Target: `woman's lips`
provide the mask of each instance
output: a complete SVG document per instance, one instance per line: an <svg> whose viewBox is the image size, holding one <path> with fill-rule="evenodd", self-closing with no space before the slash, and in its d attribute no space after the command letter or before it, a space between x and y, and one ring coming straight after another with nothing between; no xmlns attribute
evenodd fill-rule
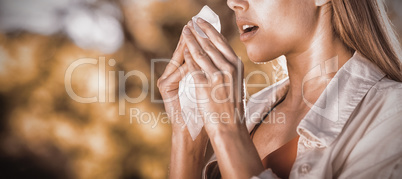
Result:
<svg viewBox="0 0 402 179"><path fill-rule="evenodd" d="M244 17L237 17L236 20L236 22L238 26L240 34L240 40L244 42L249 40L255 36L259 29L258 25L256 24Z"/></svg>
<svg viewBox="0 0 402 179"><path fill-rule="evenodd" d="M240 36L240 40L243 42L245 42L253 38L257 33L259 29L258 27L254 27L251 31L245 32L243 31Z"/></svg>

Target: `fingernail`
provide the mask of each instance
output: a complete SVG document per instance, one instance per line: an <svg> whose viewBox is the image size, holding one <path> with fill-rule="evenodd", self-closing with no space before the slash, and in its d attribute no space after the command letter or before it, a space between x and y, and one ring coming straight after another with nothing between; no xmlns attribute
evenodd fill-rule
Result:
<svg viewBox="0 0 402 179"><path fill-rule="evenodd" d="M204 23L206 21L201 18L197 18L197 23Z"/></svg>
<svg viewBox="0 0 402 179"><path fill-rule="evenodd" d="M194 22L190 21L186 24L189 26L192 26L192 23Z"/></svg>
<svg viewBox="0 0 402 179"><path fill-rule="evenodd" d="M186 34L191 34L191 32L189 28L187 27L185 27L183 31L185 35Z"/></svg>

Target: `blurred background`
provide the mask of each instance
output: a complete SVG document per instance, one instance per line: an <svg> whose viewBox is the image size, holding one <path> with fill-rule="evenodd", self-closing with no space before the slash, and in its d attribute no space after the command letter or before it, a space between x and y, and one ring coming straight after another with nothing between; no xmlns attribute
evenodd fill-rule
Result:
<svg viewBox="0 0 402 179"><path fill-rule="evenodd" d="M265 64L254 64L248 60L244 47L239 40L233 12L227 7L225 0L0 0L0 178L151 178L166 178L168 170L171 131L164 112L163 104L158 102L161 98L155 83L164 70L166 63L153 63L153 59L169 59L176 46L183 26L205 5L209 5L220 17L222 25L222 32L244 63L248 80L247 92L249 95L287 76L282 70L283 59ZM95 59L98 64L83 64L76 67L71 76L71 88L79 97L98 97L95 103L81 103L68 95L65 81L66 71L72 63L84 58ZM402 2L398 0L386 0L389 15L393 22L398 33L402 35ZM118 72L123 70L124 74L134 70L144 75L127 77L124 89L119 89ZM143 92L147 94L141 102L132 103L123 101L125 96L118 95L123 91L131 98L138 98ZM145 115L133 118L130 108ZM148 88L142 83L141 76L148 80ZM119 115L119 110L124 102L124 115ZM99 64L103 58L107 64L103 67ZM101 100L101 94L105 94L105 100ZM264 76L254 71L264 72Z"/></svg>

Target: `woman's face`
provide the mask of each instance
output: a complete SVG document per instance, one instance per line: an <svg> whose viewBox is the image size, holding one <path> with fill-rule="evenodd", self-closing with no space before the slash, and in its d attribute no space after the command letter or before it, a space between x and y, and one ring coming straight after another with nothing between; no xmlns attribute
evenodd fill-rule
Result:
<svg viewBox="0 0 402 179"><path fill-rule="evenodd" d="M311 41L316 25L318 21L317 8L314 0L228 0L227 3L230 8L235 11L237 24L240 31L240 39L245 44L249 58L255 62L263 62L271 60L283 55L297 54L308 48L309 41Z"/></svg>

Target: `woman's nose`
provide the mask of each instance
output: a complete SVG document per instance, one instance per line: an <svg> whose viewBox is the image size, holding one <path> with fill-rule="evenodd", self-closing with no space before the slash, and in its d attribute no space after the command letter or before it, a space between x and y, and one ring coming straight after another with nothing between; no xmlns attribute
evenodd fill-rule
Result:
<svg viewBox="0 0 402 179"><path fill-rule="evenodd" d="M249 5L247 1L248 0L227 0L227 5L234 11L246 11L248 9Z"/></svg>

